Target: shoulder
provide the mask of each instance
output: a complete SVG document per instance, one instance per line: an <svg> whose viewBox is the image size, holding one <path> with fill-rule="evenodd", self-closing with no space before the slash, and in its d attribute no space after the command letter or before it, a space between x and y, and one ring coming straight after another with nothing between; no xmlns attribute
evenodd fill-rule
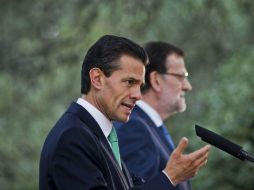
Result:
<svg viewBox="0 0 254 190"><path fill-rule="evenodd" d="M113 124L116 129L118 133L126 133L135 131L136 132L142 132L147 131L147 127L149 127L147 123L143 120L139 118L135 117L131 117L129 121L125 123L121 122L114 122Z"/></svg>
<svg viewBox="0 0 254 190"><path fill-rule="evenodd" d="M80 118L75 115L76 114L65 113L59 120L54 127L53 127L48 136L45 143L46 143L49 150L55 151L60 149L62 150L66 150L66 152L69 148L77 151L83 149L90 150L92 151L96 147L98 143L98 139L96 136L87 125L87 124L81 121Z"/></svg>
<svg viewBox="0 0 254 190"><path fill-rule="evenodd" d="M82 152L86 152L88 154L95 155L98 153L99 147L98 140L96 136L92 133L90 132L88 128L84 127L77 127L73 126L73 127L67 129L63 131L58 140L56 143L55 151L53 152L64 152L70 154L78 154Z"/></svg>
<svg viewBox="0 0 254 190"><path fill-rule="evenodd" d="M144 117L142 117L140 112L141 112L140 108L136 107L135 107L131 114L129 119L128 122L113 122L114 127L118 130L120 131L123 130L140 130L145 129L145 127L147 124Z"/></svg>

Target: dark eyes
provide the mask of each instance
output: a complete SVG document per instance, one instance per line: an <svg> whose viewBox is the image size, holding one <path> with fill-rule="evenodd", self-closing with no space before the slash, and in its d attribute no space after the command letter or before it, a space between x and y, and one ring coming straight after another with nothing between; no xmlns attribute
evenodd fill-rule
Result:
<svg viewBox="0 0 254 190"><path fill-rule="evenodd" d="M127 84L127 86L131 87L135 85L139 85L139 81L138 80L130 79L125 81ZM140 89L144 87L144 86L143 82L140 86Z"/></svg>
<svg viewBox="0 0 254 190"><path fill-rule="evenodd" d="M135 80L127 80L128 85L132 85L137 83L136 82Z"/></svg>

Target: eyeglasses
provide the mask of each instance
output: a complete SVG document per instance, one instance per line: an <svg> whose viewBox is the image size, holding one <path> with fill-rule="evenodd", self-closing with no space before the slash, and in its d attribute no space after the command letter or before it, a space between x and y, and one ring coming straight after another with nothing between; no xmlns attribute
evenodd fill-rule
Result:
<svg viewBox="0 0 254 190"><path fill-rule="evenodd" d="M181 81L184 81L186 78L188 81L188 76L189 76L188 72L186 72L182 74L176 73L167 72L162 74L166 75L170 75L176 77Z"/></svg>

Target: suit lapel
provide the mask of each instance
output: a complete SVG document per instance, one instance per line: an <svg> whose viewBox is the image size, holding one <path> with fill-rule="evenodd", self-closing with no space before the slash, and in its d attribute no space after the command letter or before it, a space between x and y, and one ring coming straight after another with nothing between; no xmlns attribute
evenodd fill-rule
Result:
<svg viewBox="0 0 254 190"><path fill-rule="evenodd" d="M171 146L173 145L170 145L166 138L162 133L162 132L158 130L161 130L157 127L156 126L156 131L162 142L165 146L166 148L169 152L170 153L175 149Z"/></svg>
<svg viewBox="0 0 254 190"><path fill-rule="evenodd" d="M100 127L96 121L91 115L88 111L78 104L74 102L73 102L67 111L78 116L86 126L90 129L91 133L97 137L99 143L100 143L102 150L107 158L108 159L105 159L110 161L110 163L106 163L109 171L110 171L111 179L114 179L116 174L111 172L112 168L111 167L115 168L116 173L124 187L127 189L131 186L133 186L132 183L131 179L128 172L123 162L122 165L124 166L122 171L116 159L108 142ZM114 185L113 181L112 184Z"/></svg>
<svg viewBox="0 0 254 190"><path fill-rule="evenodd" d="M158 130L158 128L154 122L151 119L140 107L136 106L135 105L136 112L138 117L142 120L147 124L147 128L149 132L150 131L152 137L158 145L159 148L160 146L160 149L164 154L167 158L169 154L170 154L172 150L170 148L167 144L165 137L161 136L161 135Z"/></svg>
<svg viewBox="0 0 254 190"><path fill-rule="evenodd" d="M113 156L112 151L109 151L108 148L106 148L105 144L101 142L101 145L103 149L105 152L105 153L111 161L112 165L113 165L116 172L118 176L121 181L122 185L123 183L125 187L127 190L131 186L132 182L128 175L126 177L125 173L126 175L125 171L126 172L128 173L129 172L125 170L124 172L120 169L119 165L115 159L114 154ZM123 170L127 168L122 167L124 168ZM123 162L122 165L124 165ZM113 176L115 175L114 173Z"/></svg>

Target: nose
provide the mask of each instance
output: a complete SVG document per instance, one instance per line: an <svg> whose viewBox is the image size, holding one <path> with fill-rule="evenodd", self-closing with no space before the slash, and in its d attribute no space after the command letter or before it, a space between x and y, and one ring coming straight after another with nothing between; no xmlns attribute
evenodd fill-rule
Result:
<svg viewBox="0 0 254 190"><path fill-rule="evenodd" d="M184 81L183 86L183 90L186 91L191 91L192 90L192 86L189 80L188 79L187 77Z"/></svg>
<svg viewBox="0 0 254 190"><path fill-rule="evenodd" d="M140 100L142 97L141 90L139 86L135 87L134 87L131 92L130 97L131 99Z"/></svg>

